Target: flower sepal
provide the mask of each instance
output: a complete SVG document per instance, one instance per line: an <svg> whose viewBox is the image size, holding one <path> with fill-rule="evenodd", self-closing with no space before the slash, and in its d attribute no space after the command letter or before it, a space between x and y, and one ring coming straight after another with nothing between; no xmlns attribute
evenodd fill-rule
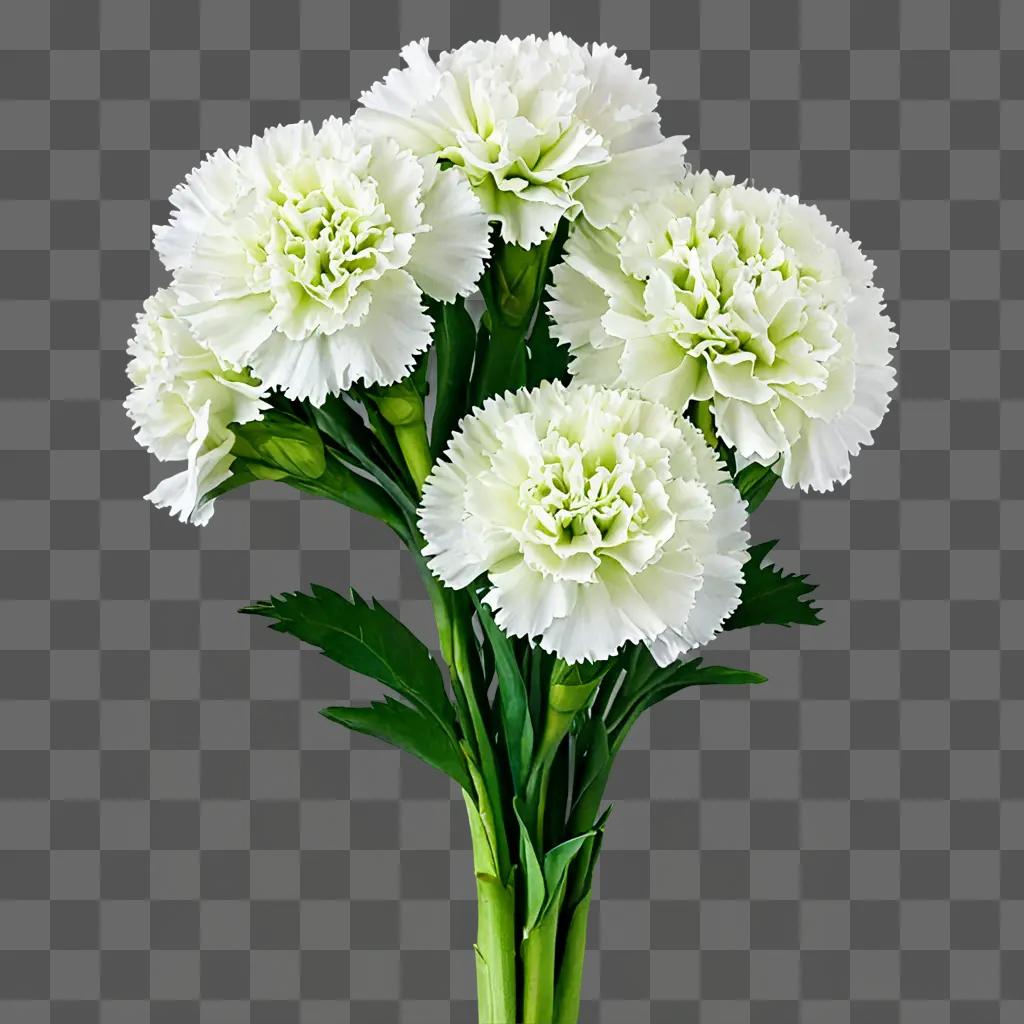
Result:
<svg viewBox="0 0 1024 1024"><path fill-rule="evenodd" d="M250 462L250 471L259 479L280 479L284 476L291 476L306 480L316 480L323 476L326 468L326 458L322 438L316 429L292 416L276 411L268 411L262 419L240 426L236 430L233 454Z"/></svg>

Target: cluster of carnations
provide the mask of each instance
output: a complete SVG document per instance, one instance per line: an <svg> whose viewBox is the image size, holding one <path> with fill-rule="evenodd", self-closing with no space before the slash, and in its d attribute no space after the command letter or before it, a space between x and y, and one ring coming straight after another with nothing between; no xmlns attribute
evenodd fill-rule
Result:
<svg viewBox="0 0 1024 1024"><path fill-rule="evenodd" d="M447 679L425 646L381 606L316 586L247 608L396 694L368 706L325 709L333 721L397 744L450 775L465 790L481 900L477 963L481 1022L568 1023L577 1020L590 888L604 823L602 797L612 760L639 714L684 686L762 681L755 673L676 660L727 628L817 622L808 583L765 562L772 542L749 546L748 516L775 484L824 491L849 479L851 457L869 443L891 400L895 336L869 261L849 235L799 199L685 165L684 137L663 137L655 87L610 46L582 46L556 35L470 43L433 60L424 41L405 47L404 64L364 93L352 119L274 127L240 149L212 154L173 192L170 222L155 229L155 247L173 280L146 302L129 345L131 390L126 405L139 441L160 460L185 463L148 496L183 520L206 524L219 494L256 480L276 480L376 517L392 527L417 560L434 608Z"/></svg>

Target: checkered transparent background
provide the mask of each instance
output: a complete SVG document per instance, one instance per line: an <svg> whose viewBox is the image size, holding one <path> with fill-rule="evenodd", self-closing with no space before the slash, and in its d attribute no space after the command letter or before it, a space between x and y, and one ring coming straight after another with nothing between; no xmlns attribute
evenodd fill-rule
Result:
<svg viewBox="0 0 1024 1024"><path fill-rule="evenodd" d="M774 496L754 519L757 537L781 536L780 558L820 579L828 624L820 629L756 631L720 654L772 677L759 691L673 699L639 727L611 782L615 805L601 870L583 1018L613 1024L1008 1024L1024 1019L1024 454L1024 4L1009 0L350 0L6 0L0 14L0 653L0 1019L11 1024L301 1024L471 1021L473 900L467 837L457 796L418 763L329 725L315 711L367 688L234 611L242 602L312 580L374 592L425 632L430 616L415 576L381 527L271 487L221 501L208 529L182 528L141 500L157 468L133 443L122 411L124 342L141 299L164 279L150 249L150 224L167 216L167 193L209 148L237 145L268 124L347 111L352 97L396 62L401 42L427 33L438 48L476 37L555 29L619 44L657 80L669 129L690 133L692 160L800 193L853 230L875 257L901 331L901 398L847 488L827 497Z"/></svg>

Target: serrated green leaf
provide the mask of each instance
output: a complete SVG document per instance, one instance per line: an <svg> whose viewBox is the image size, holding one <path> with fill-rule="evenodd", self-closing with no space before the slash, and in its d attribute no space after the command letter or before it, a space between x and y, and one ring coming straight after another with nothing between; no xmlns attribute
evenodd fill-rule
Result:
<svg viewBox="0 0 1024 1024"><path fill-rule="evenodd" d="M376 601L371 605L356 596L348 600L328 588L314 584L311 593L285 593L241 610L273 620L271 628L295 637L318 648L329 658L351 670L378 680L402 696L431 719L454 741L456 737L454 709L448 697L441 672L426 646L405 626Z"/></svg>
<svg viewBox="0 0 1024 1024"><path fill-rule="evenodd" d="M788 626L795 624L816 625L823 623L818 608L809 597L816 588L816 584L806 583L807 575L787 574L772 564L765 564L764 559L779 541L773 540L750 547L748 560L744 567L740 605L722 628L730 630L765 624Z"/></svg>
<svg viewBox="0 0 1024 1024"><path fill-rule="evenodd" d="M660 669L646 648L637 655L632 671L643 681L639 685L633 684L628 675L606 716L612 756L617 752L631 727L643 712L678 692L689 687L708 685L758 685L767 679L759 673L723 666L703 665L701 657L684 663L676 662Z"/></svg>
<svg viewBox="0 0 1024 1024"><path fill-rule="evenodd" d="M736 475L734 481L735 485L748 508L748 514L752 513L766 498L779 478L772 467L754 463L747 466Z"/></svg>
<svg viewBox="0 0 1024 1024"><path fill-rule="evenodd" d="M433 349L436 355L437 396L431 428L431 452L435 459L443 452L458 422L470 407L469 387L476 344L476 326L461 297L454 302L441 305L437 314Z"/></svg>
<svg viewBox="0 0 1024 1024"><path fill-rule="evenodd" d="M324 717L355 731L374 737L397 746L443 772L457 782L467 792L471 792L471 784L463 757L456 743L444 732L438 729L431 719L415 708L389 697L368 706L350 707L327 707L320 712Z"/></svg>
<svg viewBox="0 0 1024 1024"><path fill-rule="evenodd" d="M500 699L500 709L504 735L506 739L515 792L519 793L525 785L533 753L533 728L529 712L527 691L513 648L508 638L497 626L489 609L472 591L471 596L486 637L494 655Z"/></svg>
<svg viewBox="0 0 1024 1024"><path fill-rule="evenodd" d="M557 380L567 384L569 378L569 346L560 344L550 335L550 319L542 305L537 314L537 318L529 338L527 362L527 387L537 387L542 381Z"/></svg>

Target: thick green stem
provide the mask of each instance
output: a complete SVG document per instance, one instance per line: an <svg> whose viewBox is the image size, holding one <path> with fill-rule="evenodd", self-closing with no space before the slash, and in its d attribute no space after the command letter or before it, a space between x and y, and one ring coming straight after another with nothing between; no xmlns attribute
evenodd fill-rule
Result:
<svg viewBox="0 0 1024 1024"><path fill-rule="evenodd" d="M568 927L555 990L553 1024L577 1024L579 1013L586 950L587 928L591 895L588 891L573 912Z"/></svg>
<svg viewBox="0 0 1024 1024"><path fill-rule="evenodd" d="M480 1024L512 1024L516 1018L516 997L515 916L514 891L493 877L484 879L477 877L478 915L477 957L478 963L478 994L482 1000L480 1011Z"/></svg>
<svg viewBox="0 0 1024 1024"><path fill-rule="evenodd" d="M469 796L465 795L472 839L478 902L478 930L475 950L480 1024L513 1024L516 1020L517 999L516 976L515 900L514 885L500 880L492 846L483 818Z"/></svg>
<svg viewBox="0 0 1024 1024"><path fill-rule="evenodd" d="M525 938L522 945L523 977L523 1005L522 1024L552 1024L554 1008L555 988L555 961L559 905L562 893L560 892L556 901L537 925Z"/></svg>

